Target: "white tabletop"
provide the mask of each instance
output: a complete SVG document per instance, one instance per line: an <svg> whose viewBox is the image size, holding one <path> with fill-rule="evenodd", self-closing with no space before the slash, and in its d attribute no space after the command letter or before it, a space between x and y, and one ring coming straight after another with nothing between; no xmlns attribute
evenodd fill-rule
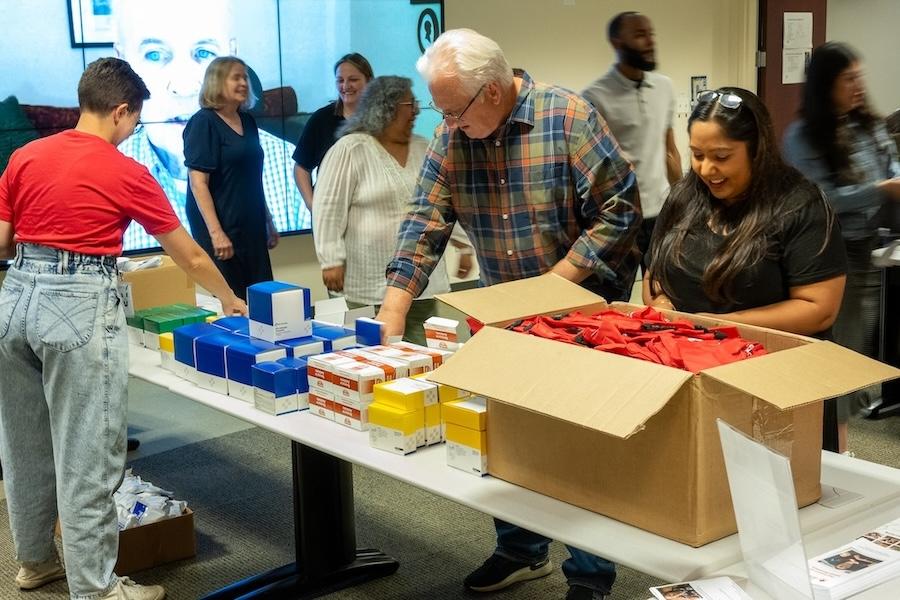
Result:
<svg viewBox="0 0 900 600"><path fill-rule="evenodd" d="M366 467L477 510L671 582L700 578L730 568L739 576L740 550L736 534L696 549L489 476L480 478L446 466L444 445L420 449L411 455L399 456L369 447L368 434L330 422L304 411L275 417L256 410L251 404L214 392L202 389L161 368L158 352L131 346L131 375L166 388L175 393L352 463ZM862 494L863 498L839 508L829 508L816 504L800 510L801 526L810 556L839 545L868 530L900 516L900 470L824 451L822 467L823 486L834 486Z"/></svg>

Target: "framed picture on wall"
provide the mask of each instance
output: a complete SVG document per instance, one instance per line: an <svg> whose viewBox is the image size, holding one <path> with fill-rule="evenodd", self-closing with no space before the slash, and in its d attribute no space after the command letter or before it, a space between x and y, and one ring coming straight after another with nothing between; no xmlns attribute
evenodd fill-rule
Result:
<svg viewBox="0 0 900 600"><path fill-rule="evenodd" d="M706 75L691 76L691 108L693 109L697 103L697 96L703 91L708 89L708 80Z"/></svg>
<svg viewBox="0 0 900 600"><path fill-rule="evenodd" d="M112 47L114 42L114 34L112 16L112 0L66 0L68 11L71 47L75 48L98 47Z"/></svg>

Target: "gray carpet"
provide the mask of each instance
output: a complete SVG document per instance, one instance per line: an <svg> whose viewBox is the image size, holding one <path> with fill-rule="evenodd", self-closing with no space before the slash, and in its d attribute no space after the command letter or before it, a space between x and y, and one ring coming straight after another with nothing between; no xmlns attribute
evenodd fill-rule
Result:
<svg viewBox="0 0 900 600"><path fill-rule="evenodd" d="M259 429L250 429L133 461L135 472L187 499L195 514L198 555L193 559L138 573L133 578L139 582L164 584L173 600L192 599L244 577L270 569L292 560L290 444L284 439ZM471 597L462 590L461 579L492 552L494 541L492 522L487 516L363 468L354 468L358 545L378 548L400 561L400 569L395 575L349 590L329 595L329 599L450 599ZM26 594L14 590L12 582L17 566L12 556L5 501L0 508L0 592L0 598L65 599L66 584L56 583ZM567 586L559 569L551 576L496 594L492 598L540 599L564 597ZM615 598L646 598L654 579L621 568ZM553 561L558 565L567 555L564 546L553 544Z"/></svg>
<svg viewBox="0 0 900 600"><path fill-rule="evenodd" d="M243 577L274 568L292 559L290 448L288 441L259 429L250 429L136 460L131 464L137 473L188 500L195 513L198 555L193 559L139 573L134 578L140 582L164 584L173 600L192 599ZM354 468L358 545L378 548L401 561L396 575L327 597L333 599L436 599L475 598L463 592L460 581L494 549L493 527L489 517L365 469ZM900 467L897 441L900 437L900 418L873 422L854 420L851 429L851 445L858 457ZM16 591L12 582L17 566L12 556L5 501L0 508L0 598L66 599L66 584L59 582L28 594ZM563 598L567 586L558 568L550 577L513 587L490 598L543 599ZM638 600L648 598L648 587L662 583L644 574L620 567L613 600ZM551 554L557 566L567 557L564 547L554 543Z"/></svg>

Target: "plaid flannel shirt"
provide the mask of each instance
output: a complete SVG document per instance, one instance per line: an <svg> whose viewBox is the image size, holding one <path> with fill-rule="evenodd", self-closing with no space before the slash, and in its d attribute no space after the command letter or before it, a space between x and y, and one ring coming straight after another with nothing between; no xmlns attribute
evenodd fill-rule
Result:
<svg viewBox="0 0 900 600"><path fill-rule="evenodd" d="M640 257L634 241L642 218L635 175L603 121L589 103L570 91L534 82L524 71L515 71L522 81L515 108L494 138L472 140L459 130L442 123L429 147L415 193L414 205L400 228L398 247L386 271L388 285L404 289L415 297L427 286L428 278L443 253L455 222L460 222L476 250L484 286L543 274L564 258L576 266L594 272L581 284L611 300L628 299Z"/></svg>

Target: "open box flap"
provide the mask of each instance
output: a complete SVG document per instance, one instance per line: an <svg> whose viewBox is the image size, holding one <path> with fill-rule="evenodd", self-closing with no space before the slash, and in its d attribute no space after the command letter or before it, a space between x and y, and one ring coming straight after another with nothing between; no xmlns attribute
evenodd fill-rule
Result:
<svg viewBox="0 0 900 600"><path fill-rule="evenodd" d="M551 272L540 276L499 284L487 287L436 295L437 299L486 324L510 321L520 318L559 311L566 312L582 307L603 302L603 298Z"/></svg>
<svg viewBox="0 0 900 600"><path fill-rule="evenodd" d="M881 382L900 377L900 370L847 349L831 342L819 341L742 361L704 370L700 375L726 384L759 398L781 409L786 409L825 399L836 397Z"/></svg>
<svg viewBox="0 0 900 600"><path fill-rule="evenodd" d="M474 336L448 361L429 375L429 379L615 436L624 439L641 430L644 423L663 408L668 401L693 376L689 372L617 355L487 326Z"/></svg>

